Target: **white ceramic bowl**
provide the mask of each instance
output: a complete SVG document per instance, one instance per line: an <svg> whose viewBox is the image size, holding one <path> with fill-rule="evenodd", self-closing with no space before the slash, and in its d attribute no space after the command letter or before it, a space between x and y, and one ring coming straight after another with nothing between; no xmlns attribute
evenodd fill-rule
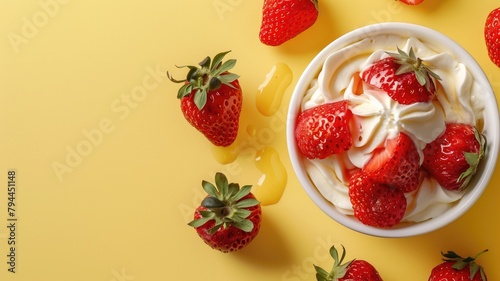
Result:
<svg viewBox="0 0 500 281"><path fill-rule="evenodd" d="M404 23L380 23L359 28L340 37L331 43L318 54L309 64L299 79L292 95L289 107L287 122L287 141L290 159L296 175L301 184L309 196L320 209L337 222L353 230L369 235L383 237L406 237L418 235L433 231L447 225L461 216L476 202L487 186L495 169L499 152L500 134L500 121L497 103L493 90L484 72L472 56L458 44L448 37L434 30L421 26ZM488 141L487 151L477 173L469 186L465 195L455 205L440 216L419 223L402 223L391 228L378 228L365 225L352 216L345 215L337 210L332 204L323 197L313 184L305 171L302 157L297 150L294 135L295 122L305 93L310 86L310 82L317 76L329 54L347 45L365 38L382 34L401 34L415 37L425 43L438 44L451 53L460 61L465 64L476 80L484 90L485 100L484 121L484 134Z"/></svg>

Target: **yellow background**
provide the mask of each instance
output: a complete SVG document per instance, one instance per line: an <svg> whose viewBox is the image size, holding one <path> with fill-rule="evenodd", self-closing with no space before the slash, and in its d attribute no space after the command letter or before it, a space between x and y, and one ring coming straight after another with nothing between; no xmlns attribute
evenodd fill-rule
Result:
<svg viewBox="0 0 500 281"><path fill-rule="evenodd" d="M479 259L491 280L500 280L500 226L495 220L500 211L500 171L499 167L485 193L468 213L443 229L413 238L393 239L373 237L351 231L331 220L313 204L301 187L292 170L287 153L284 124L289 98L300 74L317 52L342 34L371 23L397 21L421 24L440 31L462 44L483 67L499 97L500 71L487 57L483 36L484 21L488 13L499 5L495 0L427 0L419 6L407 6L393 0L320 1L320 15L313 27L280 47L265 47L258 39L262 0L119 1L73 0L0 1L0 280L144 281L171 280L315 280L312 263L329 268L333 263L326 251L332 244L343 245L348 249L347 258L367 259L378 269L384 280L426 281L431 268L440 262L440 251L454 250L464 255L474 255L487 247L490 251ZM222 254L207 247L187 223L201 196L201 180L211 180L216 171L225 172L231 181L256 185L260 175L252 158L252 151L265 145L275 148L288 173L288 183L280 203L263 207L264 220L259 236L244 250L231 254ZM183 119L176 96L178 85L167 80L165 73L168 69L179 78L185 74L174 65L196 64L205 56L232 49L228 57L239 60L234 70L239 74L244 96L239 142L253 137L245 131L249 127L273 132L248 147L247 154L239 157L231 166L215 162L209 143ZM266 117L257 112L255 102L257 90L272 66L281 62L292 68L293 78L276 116ZM17 262L15 275L8 272L7 171L16 169Z"/></svg>

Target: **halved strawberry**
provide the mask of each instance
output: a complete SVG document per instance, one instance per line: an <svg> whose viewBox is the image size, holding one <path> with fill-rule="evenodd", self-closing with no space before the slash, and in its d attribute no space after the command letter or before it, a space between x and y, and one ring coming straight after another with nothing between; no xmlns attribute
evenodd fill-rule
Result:
<svg viewBox="0 0 500 281"><path fill-rule="evenodd" d="M318 158L323 159L329 156L347 151L352 146L352 140L349 123L353 114L348 107L347 101L338 101L340 102L327 103L305 110L299 114L295 129L295 139L300 153L311 159Z"/></svg>
<svg viewBox="0 0 500 281"><path fill-rule="evenodd" d="M444 188L450 190L464 190L468 185L475 174L478 166L484 155L486 147L486 140L484 136L480 134L476 128L470 125L455 123L446 124L445 132L435 140L427 145L423 150L424 156L424 160L422 165L439 184Z"/></svg>
<svg viewBox="0 0 500 281"><path fill-rule="evenodd" d="M394 100L401 104L405 105L420 102L429 102L434 98L436 89L432 78L440 80L440 77L430 70L428 66L424 65L422 60L416 56L412 48L410 48L409 54L398 48L398 53L386 52L391 56L382 59L369 66L361 72L361 77L363 81L375 87L384 90Z"/></svg>
<svg viewBox="0 0 500 281"><path fill-rule="evenodd" d="M195 210L194 219L188 224L195 228L198 234L206 244L217 250L225 253L230 252L237 251L245 247L258 235L260 228L262 216L261 207L260 203L251 192L251 186L247 185L241 187L235 183L229 183L225 175L219 172L215 176L215 186L211 183L204 181L202 183L203 188L208 194L199 207Z"/></svg>
<svg viewBox="0 0 500 281"><path fill-rule="evenodd" d="M412 139L404 133L400 132L396 138L386 140L385 146L375 150L372 157L369 161L362 169L369 174L374 182L392 186L404 192L409 192L414 190L418 187L420 171L420 157L416 147Z"/></svg>
<svg viewBox="0 0 500 281"><path fill-rule="evenodd" d="M392 187L387 185L373 182L368 174L361 170L352 175L349 182L349 196L354 212L355 217L364 224L377 227L391 227L399 223L404 216L406 210L407 204L406 198L401 190Z"/></svg>

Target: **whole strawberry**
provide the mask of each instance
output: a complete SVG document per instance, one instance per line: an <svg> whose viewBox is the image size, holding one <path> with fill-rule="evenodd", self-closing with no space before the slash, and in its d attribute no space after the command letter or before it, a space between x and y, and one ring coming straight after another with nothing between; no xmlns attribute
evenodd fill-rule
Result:
<svg viewBox="0 0 500 281"><path fill-rule="evenodd" d="M407 134L400 132L396 138L387 140L385 146L377 149L370 160L362 169L368 173L373 181L377 183L389 185L405 192L409 192L418 188L420 171L420 157L416 147L412 139Z"/></svg>
<svg viewBox="0 0 500 281"><path fill-rule="evenodd" d="M318 0L264 0L262 12L262 21L259 34L259 38L262 43L271 46L278 46L300 34L314 24L318 16Z"/></svg>
<svg viewBox="0 0 500 281"><path fill-rule="evenodd" d="M390 56L382 59L369 66L361 72L361 77L363 81L375 87L384 90L394 100L401 104L407 105L419 102L429 102L435 97L436 87L432 78L440 80L439 76L430 70L428 66L424 65L423 61L417 57L411 47L408 54L397 47L398 53L387 52Z"/></svg>
<svg viewBox="0 0 500 281"><path fill-rule="evenodd" d="M222 173L218 172L215 176L215 186L211 183L206 181L202 181L202 186L208 195L204 199L194 213L194 220L188 224L195 228L198 234L206 244L217 250L225 253L239 250L245 247L258 235L260 228L262 216L261 207L260 203L251 192L251 186L247 185L241 187L235 183L228 183L227 177Z"/></svg>
<svg viewBox="0 0 500 281"><path fill-rule="evenodd" d="M317 158L323 159L329 156L347 151L352 146L352 140L349 123L353 114L349 109L346 101L338 101L340 102L327 103L302 111L298 117L294 133L296 142L300 153L305 156L311 159Z"/></svg>
<svg viewBox="0 0 500 281"><path fill-rule="evenodd" d="M334 264L332 270L329 272L320 267L314 265L316 272L316 280L321 281L382 281L382 279L375 267L368 262L364 260L360 260L356 259L345 263L343 263L345 256L345 249L343 245L342 247L343 251L340 257L338 252L336 248L332 246L329 251L334 260Z"/></svg>
<svg viewBox="0 0 500 281"><path fill-rule="evenodd" d="M186 79L182 80L178 80L174 79L167 73L170 80L176 83L185 83L179 90L177 96L181 101L181 109L186 120L216 146L228 146L234 142L237 136L242 105L242 91L238 80L239 76L229 72L235 65L236 60L232 59L222 63L223 58L229 52L224 52L216 55L212 61L210 57L207 57L199 63L199 67L190 65L186 66L181 66L189 69Z"/></svg>
<svg viewBox="0 0 500 281"><path fill-rule="evenodd" d="M349 183L349 196L353 209L355 217L365 225L384 228L391 227L399 223L405 214L407 202L403 192L399 189L383 184L373 182L368 174L361 170L352 174Z"/></svg>
<svg viewBox="0 0 500 281"><path fill-rule="evenodd" d="M488 250L485 250L480 253L474 257L470 257L464 258L452 251L449 251L445 253L442 253L443 257L443 262L432 269L430 274L429 281L488 281L483 268L479 265L476 262L477 257Z"/></svg>
<svg viewBox="0 0 500 281"><path fill-rule="evenodd" d="M491 11L488 15L486 19L484 30L484 36L488 54L491 61L500 68L500 7Z"/></svg>
<svg viewBox="0 0 500 281"><path fill-rule="evenodd" d="M470 125L457 123L451 123L446 125L444 133L426 146L423 151L424 155L424 160L421 166L444 188L450 190L464 190L468 185L475 174L478 166L484 155L486 144L486 139L480 134L476 128Z"/></svg>

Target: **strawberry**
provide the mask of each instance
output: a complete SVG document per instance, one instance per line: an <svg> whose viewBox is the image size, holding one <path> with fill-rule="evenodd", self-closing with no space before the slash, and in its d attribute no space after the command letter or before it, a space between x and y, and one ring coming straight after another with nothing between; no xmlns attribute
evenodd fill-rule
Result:
<svg viewBox="0 0 500 281"><path fill-rule="evenodd" d="M482 158L483 158L486 144L486 140L484 136L480 134L476 128L470 125L457 123L451 123L446 125L445 131L431 143L427 144L423 151L424 155L423 168L444 188L450 190L464 190L472 179Z"/></svg>
<svg viewBox="0 0 500 281"><path fill-rule="evenodd" d="M483 268L475 262L477 257L483 253L487 252L489 250L485 250L480 253L474 257L470 257L464 258L452 251L448 251L447 253L442 253L443 257L443 262L432 269L430 274L429 281L488 281Z"/></svg>
<svg viewBox="0 0 500 281"><path fill-rule="evenodd" d="M486 19L484 30L484 34L488 55L491 61L500 68L500 8L496 8L489 13Z"/></svg>
<svg viewBox="0 0 500 281"><path fill-rule="evenodd" d="M315 23L318 16L318 0L264 0L262 12L262 21L259 34L259 38L262 43L271 46L278 46L302 33Z"/></svg>
<svg viewBox="0 0 500 281"><path fill-rule="evenodd" d="M238 80L239 76L228 71L235 66L236 60L232 59L223 63L222 59L230 51L216 54L212 62L211 57L207 57L199 63L200 67L188 65L179 67L179 68L186 67L190 69L185 80L176 80L167 72L168 77L172 82L185 84L179 89L177 97L181 100L181 109L186 120L216 146L228 146L234 142L237 136L239 125L239 121L242 105L242 91Z"/></svg>
<svg viewBox="0 0 500 281"><path fill-rule="evenodd" d="M355 217L364 224L377 227L391 227L399 223L405 214L407 203L404 193L400 190L387 185L373 182L368 174L361 170L354 172L349 181L349 196L354 212Z"/></svg>
<svg viewBox="0 0 500 281"><path fill-rule="evenodd" d="M396 138L387 140L385 146L375 150L372 157L369 161L363 168L370 176L374 182L392 186L405 192L409 192L414 190L418 187L420 171L420 157L416 147L412 139L404 133L400 132Z"/></svg>
<svg viewBox="0 0 500 281"><path fill-rule="evenodd" d="M303 111L298 116L295 131L295 137L298 148L301 154L311 159L318 158L323 159L329 156L347 151L352 146L352 138L350 132L350 127L349 123L353 114L349 109L346 101L339 101L337 102L323 104Z"/></svg>
<svg viewBox="0 0 500 281"><path fill-rule="evenodd" d="M215 176L215 186L211 183L202 180L202 186L208 195L204 198L199 207L195 210L194 219L188 224L195 228L198 234L206 244L217 250L225 253L239 250L247 246L259 233L262 215L260 203L251 192L251 186L247 185L240 188L238 184L234 183L228 183L227 177L222 173L218 172Z"/></svg>
<svg viewBox="0 0 500 281"><path fill-rule="evenodd" d="M423 2L425 0L399 0L402 2L409 5L417 5Z"/></svg>
<svg viewBox="0 0 500 281"><path fill-rule="evenodd" d="M345 256L345 249L343 245L342 248L343 250L340 258L337 250L333 245L330 249L330 254L334 260L334 265L331 271L329 272L318 266L314 265L316 272L316 279L319 281L376 281L382 281L382 279L378 272L373 265L368 262L364 260L355 259L345 263L343 263Z"/></svg>
<svg viewBox="0 0 500 281"><path fill-rule="evenodd" d="M398 53L387 52L390 56L382 59L372 64L362 71L361 76L363 81L375 87L384 90L394 100L401 104L406 105L418 102L429 102L435 97L436 88L432 78L440 80L439 76L430 70L428 66L424 65L422 60L416 57L412 47L408 54L397 47Z"/></svg>

